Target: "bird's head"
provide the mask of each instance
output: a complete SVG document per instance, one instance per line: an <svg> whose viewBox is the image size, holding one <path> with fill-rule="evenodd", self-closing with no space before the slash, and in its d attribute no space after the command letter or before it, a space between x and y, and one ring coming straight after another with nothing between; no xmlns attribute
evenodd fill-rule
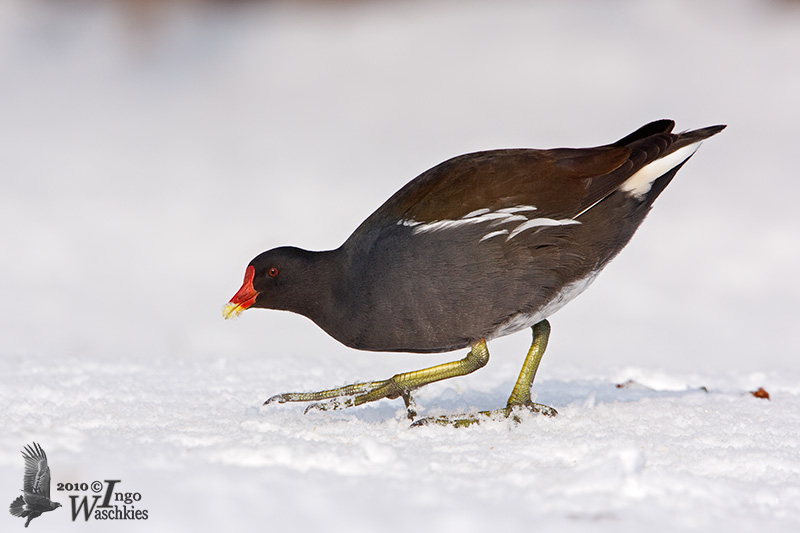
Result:
<svg viewBox="0 0 800 533"><path fill-rule="evenodd" d="M252 260L246 269L243 285L223 309L223 315L226 319L236 317L250 307L296 311L302 308L308 282L314 278L309 271L318 253L308 251L293 247L280 247L262 253Z"/></svg>
<svg viewBox="0 0 800 533"><path fill-rule="evenodd" d="M56 502L51 502L51 510L53 510L58 508L62 506L60 503Z"/></svg>

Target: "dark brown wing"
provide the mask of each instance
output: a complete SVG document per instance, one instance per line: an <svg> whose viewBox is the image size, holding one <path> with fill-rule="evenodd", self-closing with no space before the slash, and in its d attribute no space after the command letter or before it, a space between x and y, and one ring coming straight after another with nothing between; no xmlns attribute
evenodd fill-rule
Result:
<svg viewBox="0 0 800 533"><path fill-rule="evenodd" d="M670 133L674 128L675 124L673 120L667 119L663 119L661 120L653 121L641 127L632 133L613 143L613 146L626 146L651 136L663 133Z"/></svg>
<svg viewBox="0 0 800 533"><path fill-rule="evenodd" d="M631 151L625 147L604 147L592 149L568 149L538 150L526 149L489 151L456 157L439 165L422 175L414 185L403 189L395 207L394 217L421 222L429 222L445 219L457 219L477 210L486 209L491 211L523 205L536 207L538 217L566 218L576 214L608 194L621 183L616 179L601 179L628 161Z"/></svg>
<svg viewBox="0 0 800 533"><path fill-rule="evenodd" d="M25 467L23 483L23 491L27 493L32 493L50 499L50 471L47 460L46 454L39 444L33 442L33 446L27 444L22 453L25 460Z"/></svg>
<svg viewBox="0 0 800 533"><path fill-rule="evenodd" d="M513 149L478 152L455 157L436 166L414 179L396 193L368 219L370 227L396 223L401 220L412 220L421 223L460 218L470 213L484 209L492 211L519 206L532 206L536 208L536 216L560 219L574 217L609 195L637 170L669 148L669 140L678 137L669 133L675 124L669 119L648 124L613 144L594 148L576 149L561 148L545 150L527 149Z"/></svg>
<svg viewBox="0 0 800 533"><path fill-rule="evenodd" d="M351 237L354 242L363 239L365 231L379 231L383 227L400 223L411 225L464 218L473 213L494 211L522 206L535 207L536 218L568 219L577 217L608 196L643 166L680 148L697 142L717 132L725 126L716 126L679 134L670 133L675 123L670 120L660 120L648 124L612 144L591 148L577 149L561 148L544 150L528 149L513 149L478 152L455 157L432 168L405 185L368 218Z"/></svg>

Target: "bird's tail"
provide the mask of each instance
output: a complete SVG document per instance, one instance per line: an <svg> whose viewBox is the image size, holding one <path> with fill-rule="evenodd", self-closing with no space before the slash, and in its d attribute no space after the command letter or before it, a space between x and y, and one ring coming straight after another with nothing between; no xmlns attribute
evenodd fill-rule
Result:
<svg viewBox="0 0 800 533"><path fill-rule="evenodd" d="M702 141L725 129L723 124L675 134L669 132L675 124L670 120L662 120L648 124L614 144L623 144L631 149L631 160L636 165L642 165L621 185L620 190L628 193L642 201L643 205L650 206L670 182L678 171L699 147Z"/></svg>
<svg viewBox="0 0 800 533"><path fill-rule="evenodd" d="M24 501L23 496L18 496L10 505L9 510L12 515L16 516L21 517L25 516L24 511L25 513L24 506Z"/></svg>

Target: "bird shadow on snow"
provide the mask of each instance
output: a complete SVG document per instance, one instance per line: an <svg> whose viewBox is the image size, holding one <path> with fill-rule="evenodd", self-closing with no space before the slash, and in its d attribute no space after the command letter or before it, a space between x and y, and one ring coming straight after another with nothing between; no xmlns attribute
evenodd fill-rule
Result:
<svg viewBox="0 0 800 533"><path fill-rule="evenodd" d="M548 405L558 410L573 406L584 408L592 408L598 405L635 402L645 399L679 398L701 392L709 392L703 387L662 390L649 387L633 381L618 383L594 380L568 381L544 380L540 383L536 382L534 401ZM419 417L475 413L481 410L490 410L504 407L514 382L501 383L489 391L471 390L460 390L453 386L433 386L418 390L415 396ZM382 401L352 409L324 412L325 417L355 419L367 423L378 423L405 418L405 409L401 400Z"/></svg>
<svg viewBox="0 0 800 533"><path fill-rule="evenodd" d="M636 402L645 399L672 398L681 397L701 391L708 392L703 388L688 388L677 390L661 390L649 387L633 381L618 384L614 383L592 380L570 381L544 380L534 386L534 401L560 409L570 406L579 406L592 407L604 404ZM452 411L457 410L465 411L503 408L513 387L513 382L501 384L486 392L472 390L459 392L452 388L445 389L439 396L424 396L420 394L420 403L429 409Z"/></svg>

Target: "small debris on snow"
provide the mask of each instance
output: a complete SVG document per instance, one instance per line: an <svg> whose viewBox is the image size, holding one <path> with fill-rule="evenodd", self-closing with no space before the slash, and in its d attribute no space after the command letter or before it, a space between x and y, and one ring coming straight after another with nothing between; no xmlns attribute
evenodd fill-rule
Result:
<svg viewBox="0 0 800 533"><path fill-rule="evenodd" d="M650 388L643 385L631 379L624 382L616 384L616 389L646 389Z"/></svg>
<svg viewBox="0 0 800 533"><path fill-rule="evenodd" d="M750 392L754 397L763 399L770 400L770 396L768 392L762 387L760 387L756 390Z"/></svg>

